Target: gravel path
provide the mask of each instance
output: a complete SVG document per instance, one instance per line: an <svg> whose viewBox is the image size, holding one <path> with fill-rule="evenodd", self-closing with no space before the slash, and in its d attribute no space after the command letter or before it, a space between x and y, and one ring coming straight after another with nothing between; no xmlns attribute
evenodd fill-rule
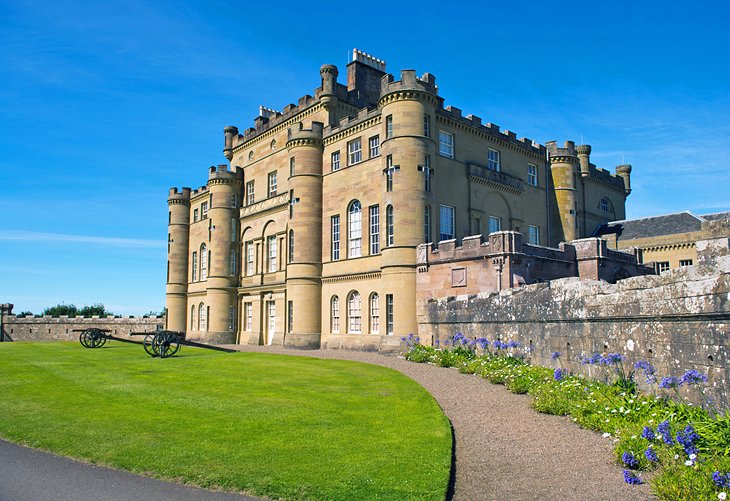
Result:
<svg viewBox="0 0 730 501"><path fill-rule="evenodd" d="M239 350L359 361L393 368L412 378L432 394L452 423L455 437L455 473L452 489L454 500L618 500L653 499L647 485L631 486L624 483L621 468L613 461L612 440L573 424L568 418L541 414L531 409L529 396L513 394L501 385L494 385L477 376L461 374L456 370L409 362L401 358L365 352L332 350L297 350L274 347L239 345L231 347Z"/></svg>

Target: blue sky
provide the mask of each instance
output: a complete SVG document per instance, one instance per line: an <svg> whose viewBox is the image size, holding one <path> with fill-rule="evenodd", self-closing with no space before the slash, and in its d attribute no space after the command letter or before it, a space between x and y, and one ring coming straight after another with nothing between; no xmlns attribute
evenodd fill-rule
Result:
<svg viewBox="0 0 730 501"><path fill-rule="evenodd" d="M538 141L582 139L593 146L592 161L607 169L625 162L635 166L627 209L629 218L686 210L702 213L730 210L727 185L730 180L730 50L729 9L723 2L505 2L400 2L333 8L333 3L183 2L98 1L94 2L0 1L0 300L36 312L60 302L82 305L100 302L119 314L141 314L164 308L167 195L170 186L200 186L206 181L206 167L224 162L222 128L229 124L248 128L261 105L279 109L319 86L319 65L333 62L343 69L354 46L387 61L391 74L407 68L434 74L447 104Z"/></svg>

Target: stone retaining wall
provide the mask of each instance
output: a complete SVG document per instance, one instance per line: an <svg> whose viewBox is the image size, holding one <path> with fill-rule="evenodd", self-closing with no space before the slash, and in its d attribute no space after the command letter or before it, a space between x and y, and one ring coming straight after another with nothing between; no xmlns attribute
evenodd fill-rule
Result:
<svg viewBox="0 0 730 501"><path fill-rule="evenodd" d="M632 277L611 285L607 282L566 278L493 293L443 298L421 302L419 313L419 335L424 342L446 338L459 331L471 338L485 337L489 339L514 340L534 348L532 360L541 365L557 366L550 356L553 351L561 352L563 362L569 361L572 370L586 371L591 368L579 365L582 358L595 352L603 353L618 352L626 355L629 365L640 359L646 359L656 366L660 375L680 375L690 369L696 369L707 375L713 397L727 407L730 402L730 361L728 357L728 337L730 333L730 261L728 239L697 247L708 250L697 265L670 271L657 276Z"/></svg>
<svg viewBox="0 0 730 501"><path fill-rule="evenodd" d="M119 337L128 337L129 332L150 332L163 329L165 324L165 317L125 317L117 318L110 316L101 318L96 316L90 318L76 317L70 318L66 316L54 317L47 316L39 317L18 317L11 315L3 318L3 329L6 340L15 341L61 341L78 340L79 333L73 329L84 329L92 327L111 330L109 334Z"/></svg>

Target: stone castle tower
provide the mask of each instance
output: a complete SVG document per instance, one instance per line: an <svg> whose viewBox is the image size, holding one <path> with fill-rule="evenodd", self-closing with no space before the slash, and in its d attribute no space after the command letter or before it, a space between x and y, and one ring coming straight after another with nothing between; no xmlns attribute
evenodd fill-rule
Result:
<svg viewBox="0 0 730 501"><path fill-rule="evenodd" d="M498 127L443 103L433 75L403 69L399 81L385 71L385 62L355 49L347 68L346 83L338 82L339 69L331 64L320 68L320 86L279 112L262 106L252 126L240 134L237 126L224 127L224 155L230 164L210 168L207 184L197 190L172 188L169 195L169 244L167 301L167 328L186 332L189 338L209 341L304 346L377 348L398 344L401 336L416 332L417 245L503 230L521 231L529 244L547 246L590 235L598 224L624 217L624 203L629 191L630 166L619 166L616 176L589 163L590 146L577 146L569 141L560 149L553 141L544 146Z"/></svg>

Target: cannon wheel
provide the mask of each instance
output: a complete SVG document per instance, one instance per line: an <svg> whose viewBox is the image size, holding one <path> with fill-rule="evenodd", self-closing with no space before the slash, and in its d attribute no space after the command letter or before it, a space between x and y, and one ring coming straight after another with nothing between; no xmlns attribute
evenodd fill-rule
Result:
<svg viewBox="0 0 730 501"><path fill-rule="evenodd" d="M143 344L144 349L147 354L153 357L156 357L157 355L154 348L154 341L155 335L150 334L146 336L145 337Z"/></svg>
<svg viewBox="0 0 730 501"><path fill-rule="evenodd" d="M160 331L153 339L152 343L155 354L161 358L166 358L171 357L177 353L180 348L180 344L178 336L169 331Z"/></svg>
<svg viewBox="0 0 730 501"><path fill-rule="evenodd" d="M79 335L79 341L82 346L86 348L91 348L88 338L89 334L89 329L84 329L86 330L81 331Z"/></svg>
<svg viewBox="0 0 730 501"><path fill-rule="evenodd" d="M87 341L91 348L98 348L103 347L107 340L104 334L100 329L92 328L87 330L88 334Z"/></svg>

